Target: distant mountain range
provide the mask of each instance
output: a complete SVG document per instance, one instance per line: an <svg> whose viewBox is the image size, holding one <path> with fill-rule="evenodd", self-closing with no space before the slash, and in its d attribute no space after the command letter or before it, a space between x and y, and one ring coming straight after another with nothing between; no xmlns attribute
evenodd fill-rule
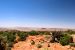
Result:
<svg viewBox="0 0 75 50"><path fill-rule="evenodd" d="M12 30L25 31L33 31L31 30L38 31L64 31L71 30L75 31L75 29L62 28L40 28L28 27L14 27L10 28L0 28L0 31L7 31Z"/></svg>

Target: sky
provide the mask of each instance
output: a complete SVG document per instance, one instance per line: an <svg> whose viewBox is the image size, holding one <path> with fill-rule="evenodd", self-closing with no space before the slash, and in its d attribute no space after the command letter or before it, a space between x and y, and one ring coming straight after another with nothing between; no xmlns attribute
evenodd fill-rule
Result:
<svg viewBox="0 0 75 50"><path fill-rule="evenodd" d="M0 27L41 27L56 28L75 28L75 0L0 0Z"/></svg>

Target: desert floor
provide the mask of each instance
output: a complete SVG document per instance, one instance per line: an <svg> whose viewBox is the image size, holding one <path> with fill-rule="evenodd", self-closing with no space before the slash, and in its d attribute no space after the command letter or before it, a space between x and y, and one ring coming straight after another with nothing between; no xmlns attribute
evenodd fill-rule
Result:
<svg viewBox="0 0 75 50"><path fill-rule="evenodd" d="M27 40L25 41L19 41L18 43L14 44L14 48L13 46L12 50L48 50L46 49L51 50L75 50L75 48L73 47L68 46L70 45L64 46L63 46L58 43L50 43L46 41L43 43L42 44L42 48L37 48L36 46L39 42L40 41L45 39L45 37L43 36L31 36L27 37ZM30 41L33 40L35 41L35 45L31 45ZM48 43L50 46L51 47L48 47ZM37 39L37 37L38 37L38 38Z"/></svg>

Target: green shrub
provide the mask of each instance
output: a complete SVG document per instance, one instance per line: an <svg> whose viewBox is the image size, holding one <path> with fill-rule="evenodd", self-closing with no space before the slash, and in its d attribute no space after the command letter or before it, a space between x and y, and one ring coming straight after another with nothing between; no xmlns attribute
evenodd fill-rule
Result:
<svg viewBox="0 0 75 50"><path fill-rule="evenodd" d="M66 36L61 37L59 41L60 43L60 44L64 46L65 45L67 45L72 42L72 37L68 35L64 35Z"/></svg>
<svg viewBox="0 0 75 50"><path fill-rule="evenodd" d="M23 41L27 39L25 38L29 35L28 34L24 32L20 32L19 34L18 32L18 36L21 38L19 39Z"/></svg>
<svg viewBox="0 0 75 50"><path fill-rule="evenodd" d="M6 36L10 33L7 32L4 32L3 31L2 36Z"/></svg>
<svg viewBox="0 0 75 50"><path fill-rule="evenodd" d="M50 32L46 31L45 30L44 35L50 35Z"/></svg>
<svg viewBox="0 0 75 50"><path fill-rule="evenodd" d="M40 34L38 35L44 35L45 32L41 31L37 32Z"/></svg>
<svg viewBox="0 0 75 50"><path fill-rule="evenodd" d="M69 30L64 33L68 34L75 34L75 31Z"/></svg>
<svg viewBox="0 0 75 50"><path fill-rule="evenodd" d="M75 47L75 43L70 43L69 45L73 47Z"/></svg>
<svg viewBox="0 0 75 50"><path fill-rule="evenodd" d="M7 36L8 43L9 42L14 42L15 38L16 40L16 35L14 35L11 33L10 32Z"/></svg>
<svg viewBox="0 0 75 50"><path fill-rule="evenodd" d="M12 31L13 32L9 31L11 32L7 31L1 31L0 34L0 49L3 50L11 50L12 45L13 47L13 43L16 37L16 33ZM10 49L8 49L9 47Z"/></svg>
<svg viewBox="0 0 75 50"><path fill-rule="evenodd" d="M3 36L0 35L0 48L1 50L5 50L6 44L6 42Z"/></svg>
<svg viewBox="0 0 75 50"><path fill-rule="evenodd" d="M2 35L4 40L5 38L5 40L10 42L14 42L14 40L16 37L17 36L13 33L4 31L1 35L1 37Z"/></svg>
<svg viewBox="0 0 75 50"><path fill-rule="evenodd" d="M8 47L13 47L14 42L13 44L13 42L9 42L8 44L7 42Z"/></svg>
<svg viewBox="0 0 75 50"><path fill-rule="evenodd" d="M32 31L27 34L34 36L32 35L37 35L39 34L35 31Z"/></svg>
<svg viewBox="0 0 75 50"><path fill-rule="evenodd" d="M0 31L0 35L3 34L3 31Z"/></svg>
<svg viewBox="0 0 75 50"><path fill-rule="evenodd" d="M38 31L39 35L50 35L50 32L46 31Z"/></svg>

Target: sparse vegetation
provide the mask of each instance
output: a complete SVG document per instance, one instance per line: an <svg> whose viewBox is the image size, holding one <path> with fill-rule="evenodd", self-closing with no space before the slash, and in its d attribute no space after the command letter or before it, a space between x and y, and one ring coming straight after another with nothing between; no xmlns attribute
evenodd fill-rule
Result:
<svg viewBox="0 0 75 50"><path fill-rule="evenodd" d="M46 31L38 31L39 35L50 35L50 32Z"/></svg>
<svg viewBox="0 0 75 50"><path fill-rule="evenodd" d="M0 42L1 46L4 46L1 48L5 48L2 50L8 50L9 46L10 48L13 47L13 44L16 37L16 34L13 32L3 31L5 32L0 32Z"/></svg>
<svg viewBox="0 0 75 50"><path fill-rule="evenodd" d="M60 41L60 44L65 45L69 45L67 44L72 43L72 37L70 35L66 35L62 37L61 37L59 41Z"/></svg>
<svg viewBox="0 0 75 50"><path fill-rule="evenodd" d="M25 38L29 35L27 33L23 32L19 32L18 35L20 38L19 40L23 41L27 39Z"/></svg>
<svg viewBox="0 0 75 50"><path fill-rule="evenodd" d="M48 41L50 38L51 35L52 37L51 43L52 42L57 42L64 46L65 45L69 45L73 47L75 47L75 43L73 43L73 40L71 36L69 35L74 34L75 34L75 32L71 30L69 30L65 32L55 31L51 33L53 34L50 34L50 32L43 31L45 32L41 31L40 32L32 31L28 32L18 31L0 31L0 50L11 50L11 46L12 48L14 43L15 43L16 35L19 36L19 40L22 41L27 40L25 39L29 36L41 35L45 35L45 39ZM37 48L41 48L43 43L44 43L44 40L39 42L41 43L36 45ZM30 43L32 44L30 45L35 45L36 42L33 40L32 39ZM42 49L45 50L49 50L47 49ZM49 43L48 46L49 47L50 47Z"/></svg>
<svg viewBox="0 0 75 50"><path fill-rule="evenodd" d="M75 47L75 43L71 43L69 44L71 47Z"/></svg>
<svg viewBox="0 0 75 50"><path fill-rule="evenodd" d="M75 31L69 30L68 30L64 33L72 35L73 34L75 34Z"/></svg>
<svg viewBox="0 0 75 50"><path fill-rule="evenodd" d="M34 35L38 35L38 32L34 31L30 31L29 33L28 31L28 34L33 36Z"/></svg>
<svg viewBox="0 0 75 50"><path fill-rule="evenodd" d="M54 31L56 32L52 32L52 38L51 42L59 42L61 35L62 37L62 32L58 32Z"/></svg>

